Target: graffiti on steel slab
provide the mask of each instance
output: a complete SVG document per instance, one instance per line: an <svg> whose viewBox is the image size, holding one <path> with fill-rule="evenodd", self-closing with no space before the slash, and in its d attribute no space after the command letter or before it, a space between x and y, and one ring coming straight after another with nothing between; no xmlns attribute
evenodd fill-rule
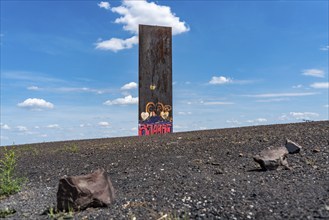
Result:
<svg viewBox="0 0 329 220"><path fill-rule="evenodd" d="M172 116L171 112L172 108L171 105L166 105L160 102L156 103L152 102L148 102L145 107L145 111L140 114L139 133L140 136L147 135L159 134L170 133L172 132Z"/></svg>

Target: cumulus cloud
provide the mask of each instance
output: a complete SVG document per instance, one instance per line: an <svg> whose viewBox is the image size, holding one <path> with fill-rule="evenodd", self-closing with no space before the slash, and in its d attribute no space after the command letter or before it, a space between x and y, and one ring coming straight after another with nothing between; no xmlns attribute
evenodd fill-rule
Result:
<svg viewBox="0 0 329 220"><path fill-rule="evenodd" d="M6 124L2 124L1 122L1 129L6 130L10 130L10 127Z"/></svg>
<svg viewBox="0 0 329 220"><path fill-rule="evenodd" d="M114 100L108 100L102 104L109 105L128 105L137 104L138 102L138 97L133 97L130 95L127 96L123 98L119 98Z"/></svg>
<svg viewBox="0 0 329 220"><path fill-rule="evenodd" d="M126 84L120 88L122 89L120 90L125 90L136 89L138 85L136 84L138 83L133 82L129 82L131 83Z"/></svg>
<svg viewBox="0 0 329 220"><path fill-rule="evenodd" d="M232 82L232 79L222 76L216 77L218 76L213 76L209 82L209 84L219 85L223 84L227 84Z"/></svg>
<svg viewBox="0 0 329 220"><path fill-rule="evenodd" d="M133 36L133 37L126 39L112 38L109 40L101 41L97 43L96 44L96 49L106 50L110 50L114 52L116 52L125 49L129 49L131 48L138 43L138 38L137 36Z"/></svg>
<svg viewBox="0 0 329 220"><path fill-rule="evenodd" d="M47 125L46 127L52 129L57 129L61 127L57 124L49 124L51 125Z"/></svg>
<svg viewBox="0 0 329 220"><path fill-rule="evenodd" d="M180 21L180 18L178 17L172 12L170 7L166 6L159 5L153 2L148 2L145 0L135 1L123 0L121 5L117 7L112 7L111 10L113 13L117 13L120 17L113 21L118 24L122 24L124 30L134 35L133 37L126 39L112 38L109 40L101 41L96 43L96 49L109 50L113 51L117 51L130 48L134 45L138 43L138 30L139 24L152 25L163 26L167 26L172 27L172 34L175 35L183 33L189 31L189 28L184 21Z"/></svg>
<svg viewBox="0 0 329 220"><path fill-rule="evenodd" d="M319 69L305 69L307 70L303 70L302 73L302 74L306 76L321 77L321 78L324 77L324 71Z"/></svg>
<svg viewBox="0 0 329 220"><path fill-rule="evenodd" d="M103 122L99 122L98 125L102 127L109 127L110 125L110 123L109 122L101 121Z"/></svg>
<svg viewBox="0 0 329 220"><path fill-rule="evenodd" d="M110 5L109 2L105 2L101 1L102 2L98 3L98 6L101 8L105 8L103 9L109 10L110 9Z"/></svg>
<svg viewBox="0 0 329 220"><path fill-rule="evenodd" d="M310 87L318 89L328 89L329 87L329 82L317 82L319 83L314 83L310 85Z"/></svg>
<svg viewBox="0 0 329 220"><path fill-rule="evenodd" d="M315 117L318 117L319 115L318 113L310 112L290 112L290 114L293 118L298 119L306 119L308 120Z"/></svg>
<svg viewBox="0 0 329 220"><path fill-rule="evenodd" d="M49 109L53 109L54 107L54 105L52 103L48 102L43 99L33 98L29 98L24 101L20 103L18 103L18 107L20 107L35 110Z"/></svg>

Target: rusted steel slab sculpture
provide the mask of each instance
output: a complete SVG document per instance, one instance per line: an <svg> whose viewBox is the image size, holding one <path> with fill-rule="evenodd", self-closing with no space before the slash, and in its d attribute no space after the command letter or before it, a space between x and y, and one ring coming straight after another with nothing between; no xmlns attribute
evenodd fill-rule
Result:
<svg viewBox="0 0 329 220"><path fill-rule="evenodd" d="M143 25L139 25L139 117L139 136L158 134L169 133L173 132L172 85L172 31L171 27L166 27Z"/></svg>

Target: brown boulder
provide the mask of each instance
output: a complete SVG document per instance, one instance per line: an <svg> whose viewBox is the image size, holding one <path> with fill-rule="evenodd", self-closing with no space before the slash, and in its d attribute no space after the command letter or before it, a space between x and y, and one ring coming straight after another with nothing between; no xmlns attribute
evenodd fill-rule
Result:
<svg viewBox="0 0 329 220"><path fill-rule="evenodd" d="M276 148L272 148L266 149L262 151L257 155L254 157L254 161L258 163L264 171L265 170L275 170L284 168L289 169L287 158L288 150L284 147L280 147Z"/></svg>
<svg viewBox="0 0 329 220"><path fill-rule="evenodd" d="M57 195L57 209L61 211L80 210L86 209L88 207L106 207L110 205L114 200L114 190L110 179L105 172L104 169L99 169L94 172L86 175L64 177L59 180L59 185Z"/></svg>

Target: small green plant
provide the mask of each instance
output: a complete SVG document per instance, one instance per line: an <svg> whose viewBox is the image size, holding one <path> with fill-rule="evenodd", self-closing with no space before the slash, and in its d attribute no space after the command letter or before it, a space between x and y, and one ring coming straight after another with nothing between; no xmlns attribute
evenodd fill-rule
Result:
<svg viewBox="0 0 329 220"><path fill-rule="evenodd" d="M6 209L1 209L0 212L0 218L5 218L10 215L14 214L16 211L14 209L4 208Z"/></svg>
<svg viewBox="0 0 329 220"><path fill-rule="evenodd" d="M73 144L69 145L65 145L64 151L71 153L77 153L79 150L78 146L76 144Z"/></svg>
<svg viewBox="0 0 329 220"><path fill-rule="evenodd" d="M15 178L14 176L14 172L16 165L16 158L15 153L12 149L8 151L5 147L5 151L3 159L0 160L0 196L6 196L19 192L24 181L22 178Z"/></svg>
<svg viewBox="0 0 329 220"><path fill-rule="evenodd" d="M70 208L69 209L67 213L65 210L63 212L56 210L52 207L47 211L48 213L48 217L51 219L57 220L74 219L74 212L73 208L68 207Z"/></svg>
<svg viewBox="0 0 329 220"><path fill-rule="evenodd" d="M52 206L49 210L48 217L51 219L55 219L55 216L54 209Z"/></svg>

